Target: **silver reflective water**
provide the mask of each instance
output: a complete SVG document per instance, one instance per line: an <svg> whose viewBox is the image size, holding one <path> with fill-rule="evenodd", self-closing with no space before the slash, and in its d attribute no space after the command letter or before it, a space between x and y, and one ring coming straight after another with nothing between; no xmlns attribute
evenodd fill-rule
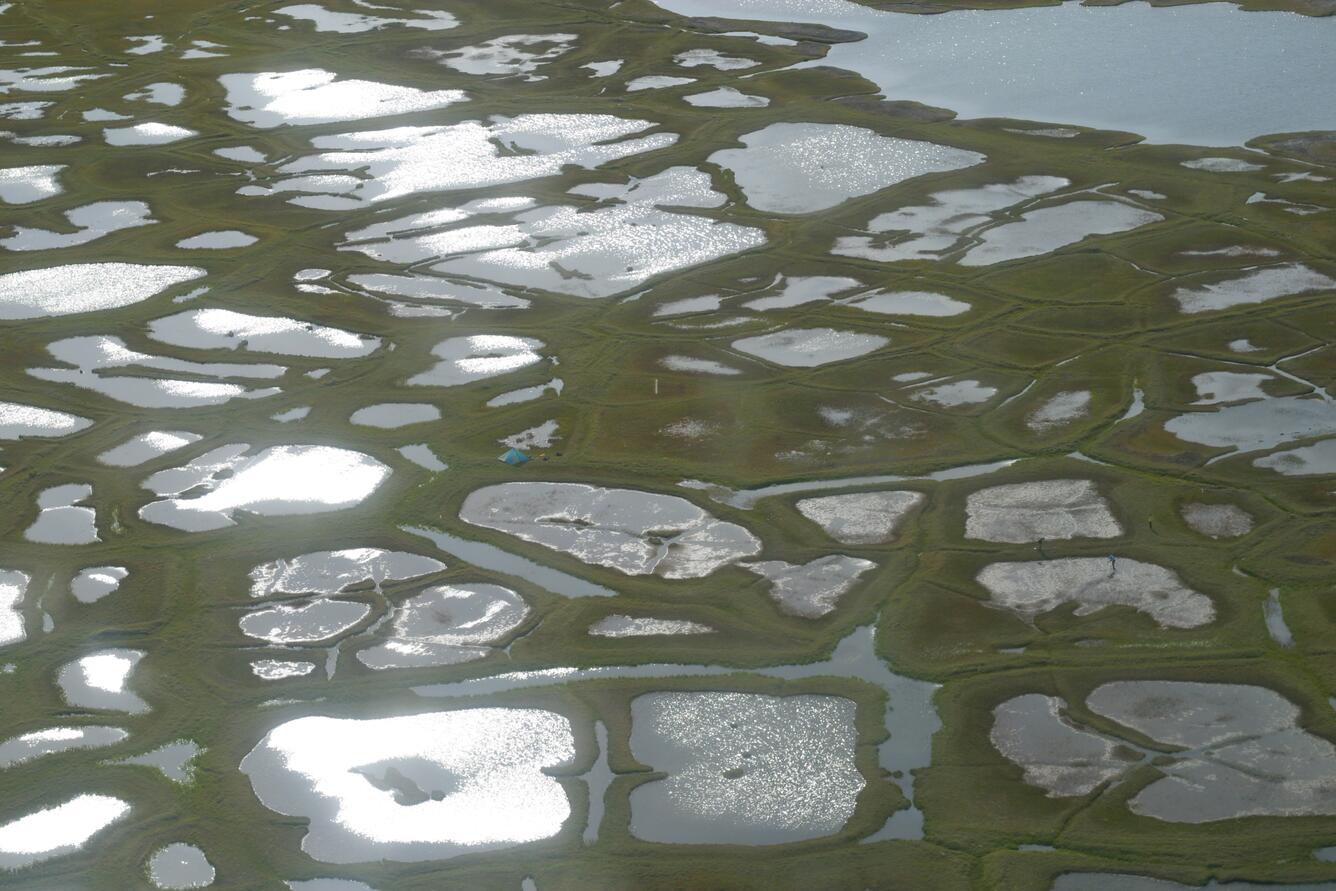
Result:
<svg viewBox="0 0 1336 891"><path fill-rule="evenodd" d="M169 82L156 82L146 85L141 89L125 95L124 98L131 101L141 101L170 106L177 106L185 99L186 91L182 85Z"/></svg>
<svg viewBox="0 0 1336 891"><path fill-rule="evenodd" d="M1299 709L1275 691L1253 686L1160 681L1115 682L1096 689L1087 700L1093 710L1162 742L1190 749L1165 771L1169 776L1143 789L1128 803L1132 811L1170 821L1198 823L1252 814L1336 813L1336 746L1297 727Z"/></svg>
<svg viewBox="0 0 1336 891"><path fill-rule="evenodd" d="M27 589L30 581L30 575L16 570L0 569L0 646L5 646L23 641L26 637L25 623L22 608Z"/></svg>
<svg viewBox="0 0 1336 891"><path fill-rule="evenodd" d="M442 531L418 527L403 526L402 530L428 539L444 552L465 561L477 568L514 576L552 593L571 598L617 596L616 591L589 581L534 562L486 543L468 540Z"/></svg>
<svg viewBox="0 0 1336 891"><path fill-rule="evenodd" d="M689 620L613 614L600 619L589 627L588 633L594 637L621 638L690 635L714 633L715 629L707 625Z"/></svg>
<svg viewBox="0 0 1336 891"><path fill-rule="evenodd" d="M307 417L311 411L312 406L299 406L285 411L276 413L270 416L271 420L281 423L290 423L295 421L299 421Z"/></svg>
<svg viewBox="0 0 1336 891"><path fill-rule="evenodd" d="M954 11L939 15L899 14L841 0L655 0L660 7L685 15L788 22L810 22L865 33L866 40L836 45L813 65L832 65L856 71L874 81L890 99L908 99L951 109L966 117L1008 117L1072 123L1142 134L1153 141L1210 145L1240 144L1262 134L1326 129L1336 117L1336 98L1327 86L1336 79L1336 59L1330 52L1336 22L1282 12L1244 13L1225 3L1156 9L1139 2L1106 8L1067 3L1041 8Z"/></svg>
<svg viewBox="0 0 1336 891"><path fill-rule="evenodd" d="M1220 371L1222 372L1207 372L1193 376L1192 382L1199 396L1193 405L1208 405L1262 398L1266 398L1267 394L1262 387L1265 382L1275 380L1271 375Z"/></svg>
<svg viewBox="0 0 1336 891"><path fill-rule="evenodd" d="M0 86L17 89L26 92L53 92L70 90L84 82L109 76L108 74L86 73L70 73L88 70L67 66L50 66L46 67L0 70Z"/></svg>
<svg viewBox="0 0 1336 891"><path fill-rule="evenodd" d="M778 276L776 282L779 291L771 295L750 300L743 304L746 308L760 312L777 309L785 309L816 302L823 302L838 294L862 287L862 283L856 279L840 276Z"/></svg>
<svg viewBox="0 0 1336 891"><path fill-rule="evenodd" d="M1253 815L1283 816L1336 813L1336 746L1297 727L1299 708L1275 691L1255 686L1153 680L1109 682L1095 689L1085 701L1089 710L1163 744L1183 749L1156 764L1162 776L1136 793L1127 803L1132 812L1170 822L1202 823ZM1116 779L1155 754L1128 739L1077 725L1072 717L1059 715L1066 703L1054 697L1028 695L1004 702L995 712L994 743L1004 755L1026 767L1026 781L1047 789L1052 796L1082 795L1101 783ZM1028 708L1028 702L1045 700L1047 708Z"/></svg>
<svg viewBox="0 0 1336 891"><path fill-rule="evenodd" d="M743 338L732 342L732 348L782 366L808 368L856 358L874 351L888 344L890 340L884 336L848 331L840 331L828 328L791 329L775 333Z"/></svg>
<svg viewBox="0 0 1336 891"><path fill-rule="evenodd" d="M87 263L27 270L0 275L0 320L21 320L82 313L122 307L143 301L169 288L204 276L206 271L197 267L124 263Z"/></svg>
<svg viewBox="0 0 1336 891"><path fill-rule="evenodd" d="M192 845L178 842L167 845L155 852L149 861L148 868L150 879L157 888L170 890L201 888L211 885L217 873L202 850Z"/></svg>
<svg viewBox="0 0 1336 891"><path fill-rule="evenodd" d="M769 585L769 595L784 613L810 619L820 618L833 611L844 594L850 591L860 576L877 566L871 561L846 555L826 555L802 565L794 565L781 560L764 561L739 564L744 568L766 579Z"/></svg>
<svg viewBox="0 0 1336 891"><path fill-rule="evenodd" d="M752 207L762 211L789 214L809 213L833 207L848 199L868 194L915 177L968 167L986 160L978 153L923 142L881 136L869 130L845 125L806 123L777 123L739 138L746 148L722 150L711 155L709 161L731 170Z"/></svg>
<svg viewBox="0 0 1336 891"><path fill-rule="evenodd" d="M733 87L721 87L714 90L689 95L684 97L684 101L693 106L707 108L765 108L771 103L767 97L743 93Z"/></svg>
<svg viewBox="0 0 1336 891"><path fill-rule="evenodd" d="M213 150L215 155L231 160L246 163L265 163L267 156L259 150L249 146L238 146L234 147L227 147Z"/></svg>
<svg viewBox="0 0 1336 891"><path fill-rule="evenodd" d="M364 583L371 581L378 589L383 582L411 579L445 570L445 564L435 559L410 553L372 548L356 548L334 551L314 552L259 565L250 572L250 596L257 598L286 594L337 594Z"/></svg>
<svg viewBox="0 0 1336 891"><path fill-rule="evenodd" d="M721 307L722 298L716 295L706 295L667 302L656 308L653 314L655 318L714 311Z"/></svg>
<svg viewBox="0 0 1336 891"><path fill-rule="evenodd" d="M43 101L0 103L0 118L12 120L34 120L41 119L48 108L55 103Z"/></svg>
<svg viewBox="0 0 1336 891"><path fill-rule="evenodd" d="M1122 535L1122 528L1091 480L1044 480L985 488L970 494L966 501L965 537L996 542L1017 543L1078 538L1113 538Z"/></svg>
<svg viewBox="0 0 1336 891"><path fill-rule="evenodd" d="M86 244L111 233L157 223L150 215L149 205L141 201L99 201L63 212L69 227L77 231L67 233L34 227L12 226L10 235L0 239L0 248L12 251L54 250Z"/></svg>
<svg viewBox="0 0 1336 891"><path fill-rule="evenodd" d="M1118 233L1135 229L1164 220L1160 214L1114 201L1074 201L1027 212L1018 221L1001 224L979 235L980 243L966 252L958 261L962 266L984 266L1044 254L1094 235Z"/></svg>
<svg viewBox="0 0 1336 891"><path fill-rule="evenodd" d="M122 114L111 111L107 109L95 108L82 113L81 118L86 121L110 121L127 120L131 118L131 115Z"/></svg>
<svg viewBox="0 0 1336 891"><path fill-rule="evenodd" d="M374 670L456 664L483 658L524 622L530 612L528 605L515 591L498 585L472 584L434 586L404 601L396 609L389 638L383 642L357 652L357 661Z"/></svg>
<svg viewBox="0 0 1336 891"><path fill-rule="evenodd" d="M557 433L559 426L555 419L550 419L541 424L497 440L501 445L522 450L539 449L544 449L552 447L555 441L562 439Z"/></svg>
<svg viewBox="0 0 1336 891"><path fill-rule="evenodd" d="M229 114L235 119L256 127L271 128L285 123L301 125L354 120L439 108L467 100L467 96L460 90L423 91L413 88L355 79L339 80L336 74L322 69L304 69L299 71L224 75L219 79L225 89Z"/></svg>
<svg viewBox="0 0 1336 891"><path fill-rule="evenodd" d="M601 199L594 209L569 205L539 206L515 205L499 223L470 225L415 237L352 247L376 258L408 263L440 259L431 269L444 274L464 276L521 288L537 288L589 298L608 297L639 286L655 276L701 264L763 245L766 240L763 230L660 209L664 207L715 207L725 203L725 196L711 188L706 174L687 168L671 168L624 189L619 186L583 186L569 190L572 196Z"/></svg>
<svg viewBox="0 0 1336 891"><path fill-rule="evenodd" d="M149 336L163 343L199 349L232 349L318 358L350 358L368 355L380 347L380 339L371 336L283 317L260 316L215 308L188 311L149 322Z"/></svg>
<svg viewBox="0 0 1336 891"><path fill-rule="evenodd" d="M914 481L943 481L970 478L989 474L1014 465L1017 459L1008 459L1000 461L954 467L917 476L888 474L872 476L863 476L774 484L753 489L734 490L724 486L695 480L682 480L678 485L684 488L702 491L714 501L744 510L750 510L762 499L807 492L836 490Z"/></svg>
<svg viewBox="0 0 1336 891"><path fill-rule="evenodd" d="M1218 448L1233 448L1240 452L1270 449L1295 440L1336 434L1336 403L1320 397L1280 397L1225 406L1215 411L1197 411L1176 416L1165 422L1164 429L1185 441Z"/></svg>
<svg viewBox="0 0 1336 891"><path fill-rule="evenodd" d="M84 793L57 804L28 813L0 826L0 869L13 870L79 850L96 834L125 817L130 812L130 804L120 799L107 795Z"/></svg>
<svg viewBox="0 0 1336 891"><path fill-rule="evenodd" d="M270 681L306 676L314 672L316 665L311 662L295 660L286 660L265 659L261 660L253 660L250 665L253 674L261 680Z"/></svg>
<svg viewBox="0 0 1336 891"><path fill-rule="evenodd" d="M933 317L951 317L967 312L970 308L970 304L938 293L918 291L889 291L873 294L847 303L846 305L872 313L891 315L911 315Z"/></svg>
<svg viewBox="0 0 1336 891"><path fill-rule="evenodd" d="M184 785L193 781L195 772L195 761L205 750L191 739L179 739L138 755L128 757L113 763L148 767L158 771L172 783Z"/></svg>
<svg viewBox="0 0 1336 891"><path fill-rule="evenodd" d="M33 165L21 167L0 168L0 201L9 204L23 204L32 203L59 194L62 190L58 180L58 175L67 165Z"/></svg>
<svg viewBox="0 0 1336 891"><path fill-rule="evenodd" d="M119 743L128 737L129 733L122 728L98 725L83 726L57 726L29 732L0 742L0 768L8 768L46 756L73 750L105 747Z"/></svg>
<svg viewBox="0 0 1336 891"><path fill-rule="evenodd" d="M31 437L53 438L77 432L91 425L92 421L67 413L35 406L5 401L0 401L0 439L15 440Z"/></svg>
<svg viewBox="0 0 1336 891"><path fill-rule="evenodd" d="M613 568L629 575L657 575L671 579L701 578L732 562L761 551L760 541L743 527L720 520L681 497L624 489L612 489L576 483L516 482L475 489L465 500L458 515L466 522L499 531L570 555L584 562Z"/></svg>
<svg viewBox="0 0 1336 891"><path fill-rule="evenodd" d="M435 366L408 379L410 385L450 387L461 385L512 372L541 361L542 357L538 350L543 349L543 343L537 339L504 335L473 335L449 338L433 347L431 354L440 360Z"/></svg>
<svg viewBox="0 0 1336 891"><path fill-rule="evenodd" d="M414 10L409 17L388 17L358 13L338 12L316 4L296 4L273 9L275 14L301 21L311 22L317 32L360 33L397 25L405 28L432 31L447 30L458 26L458 20L448 12L433 10ZM380 11L392 10L392 7L376 6Z"/></svg>
<svg viewBox="0 0 1336 891"><path fill-rule="evenodd" d="M433 473L441 472L448 469L448 464L441 460L431 448L430 446L424 443L402 446L397 449L398 453L407 460L420 467Z"/></svg>
<svg viewBox="0 0 1336 891"><path fill-rule="evenodd" d="M1070 603L1075 605L1074 616L1085 616L1112 606L1128 606L1148 615L1163 628L1194 629L1215 619L1215 608L1210 598L1185 586L1175 573L1161 566L1122 557L1110 556L1061 558L1028 562L1003 562L990 564L978 572L977 581L989 591L993 602L1028 619Z"/></svg>
<svg viewBox="0 0 1336 891"><path fill-rule="evenodd" d="M696 82L696 78L664 75L647 75L634 78L626 83L626 92L634 92L653 89L660 89L683 85Z"/></svg>
<svg viewBox="0 0 1336 891"><path fill-rule="evenodd" d="M36 520L24 531L24 538L29 541L44 544L75 545L91 544L100 540L96 524L96 511L82 504L92 495L92 486L85 484L67 484L44 489L38 494L37 504L39 511Z"/></svg>
<svg viewBox="0 0 1336 891"><path fill-rule="evenodd" d="M47 351L58 361L70 367L41 367L28 369L26 373L37 379L74 386L95 392L124 403L144 408L191 408L222 404L233 399L262 399L279 393L276 387L253 388L220 380L199 380L195 378L250 378L273 379L285 373L284 366L223 363L200 363L140 352L128 348L120 338L103 335L59 339L47 345ZM109 369L148 370L184 375L178 378L144 374L104 374Z"/></svg>
<svg viewBox="0 0 1336 891"><path fill-rule="evenodd" d="M933 735L942 727L932 702L939 686L893 673L877 654L874 628L869 625L854 629L837 644L827 661L763 667L752 670L758 675L789 680L823 677L857 678L885 689L889 697L884 719L889 738L878 747L878 761L912 803L909 808L896 813L868 841L890 838L923 838L923 813L912 804L916 771L930 765ZM566 684L598 678L651 679L678 677L716 677L738 673L737 669L723 665L645 664L581 668L560 667L495 675L450 683L412 687L415 694L429 698L455 698Z"/></svg>
<svg viewBox="0 0 1336 891"><path fill-rule="evenodd" d="M541 398L550 390L559 397L564 387L564 381L559 378L555 378L544 384L522 388L498 395L487 401L486 406L491 408L531 401Z"/></svg>
<svg viewBox="0 0 1336 891"><path fill-rule="evenodd" d="M1285 297L1302 295L1329 290L1336 290L1336 280L1299 263L1293 263L1252 270L1239 275L1195 286L1183 286L1177 289L1173 296L1184 313L1196 313L1227 309L1237 306L1265 302Z"/></svg>
<svg viewBox="0 0 1336 891"><path fill-rule="evenodd" d="M108 128L103 131L105 141L111 146L159 145L176 142L199 134L195 131L182 127L156 122L149 122L122 128Z"/></svg>
<svg viewBox="0 0 1336 891"><path fill-rule="evenodd" d="M1028 784L1045 790L1049 797L1060 797L1086 794L1125 771L1136 758L1135 753L1119 750L1117 742L1076 724L1064 714L1065 702L1060 698L1036 694L1026 694L1009 699L994 708L994 722L990 732L990 743L1005 757L1022 768L1022 779Z"/></svg>
<svg viewBox="0 0 1336 891"><path fill-rule="evenodd" d="M678 66L687 68L702 67L710 67L721 71L744 70L761 64L755 60L742 57L729 56L717 50L712 49L698 48L680 52L674 55L673 60Z"/></svg>
<svg viewBox="0 0 1336 891"><path fill-rule="evenodd" d="M351 424L382 429L394 429L415 424L439 420L441 416L440 410L433 405L418 403L379 403L358 409L348 418Z"/></svg>
<svg viewBox="0 0 1336 891"><path fill-rule="evenodd" d="M1200 170L1217 173L1238 173L1255 172L1265 169L1263 165L1249 162L1241 159L1222 157L1206 157L1182 162L1182 166L1189 169Z"/></svg>
<svg viewBox="0 0 1336 891"><path fill-rule="evenodd" d="M140 465L198 441L203 438L200 434L184 431L150 431L133 437L121 444L98 455L99 462L112 467L132 467Z"/></svg>
<svg viewBox="0 0 1336 891"><path fill-rule="evenodd" d="M376 719L341 719L313 716L284 722L268 733L240 763L262 804L277 812L306 818L310 823L301 848L314 859L334 863L434 860L535 841L555 835L572 811L563 786L545 771L568 763L576 756L570 722L556 713L532 709L479 708Z"/></svg>
<svg viewBox="0 0 1336 891"><path fill-rule="evenodd" d="M94 566L80 569L70 582L70 593L80 603L94 603L114 593L129 574L127 568L116 566Z"/></svg>
<svg viewBox="0 0 1336 891"><path fill-rule="evenodd" d="M874 235L839 236L831 252L838 255L888 262L907 260L939 260L974 243L968 236L983 226L1000 224L1004 219L1001 212L1070 186L1070 181L1062 177L1029 175L1008 183L986 185L978 188L947 190L930 195L928 204L907 207L874 215L865 228ZM889 245L881 235L896 232L895 238Z"/></svg>
<svg viewBox="0 0 1336 891"><path fill-rule="evenodd" d="M777 844L834 834L852 817L857 794L867 784L853 761L857 746L854 701L837 697L808 695L781 697L729 692L646 693L632 700L631 752L638 761L669 776L637 786L630 795L632 835L648 841L695 844Z"/></svg>
<svg viewBox="0 0 1336 891"><path fill-rule="evenodd" d="M488 308L524 309L532 305L529 300L509 294L493 286L477 283L448 280L425 275L396 275L375 273L350 275L347 280L355 287L365 289L369 296L378 297L386 295L407 300L386 300L392 312L398 315L410 315L440 313L450 313L450 304ZM446 307L437 307L438 303L444 303Z"/></svg>
<svg viewBox="0 0 1336 891"><path fill-rule="evenodd" d="M908 513L925 501L923 493L912 491L889 491L815 497L799 500L795 506L803 516L820 526L825 533L837 541L847 544L881 544L893 541L898 527Z"/></svg>
<svg viewBox="0 0 1336 891"><path fill-rule="evenodd" d="M317 137L310 142L319 151L282 165L278 172L283 175L272 188L251 185L238 191L244 196L288 192L321 194L320 201L292 199L296 203L323 209L354 209L368 202L382 202L412 194L456 190L523 181L558 173L564 166L575 165L592 169L613 160L674 145L676 134L660 133L627 139L654 126L651 121L601 115L524 114L441 126L409 126ZM458 216L459 211L445 209L433 212L439 217ZM438 163L442 155L453 158L450 166Z"/></svg>
<svg viewBox="0 0 1336 891"><path fill-rule="evenodd" d="M1285 619L1278 589L1273 589L1264 604L1263 616L1269 634L1276 643L1285 648L1293 648L1295 644L1293 635Z"/></svg>
<svg viewBox="0 0 1336 891"><path fill-rule="evenodd" d="M334 600L319 599L303 604L283 604L250 611L238 621L242 634L274 644L286 645L314 643L335 638L359 624L371 614L371 607L365 604Z"/></svg>
<svg viewBox="0 0 1336 891"><path fill-rule="evenodd" d="M213 230L183 239L176 243L176 247L189 250L202 249L223 250L250 246L259 241L257 237L238 230Z"/></svg>
<svg viewBox="0 0 1336 891"><path fill-rule="evenodd" d="M598 840L605 811L605 801L608 790L616 777L609 764L609 739L606 725L601 721L595 721L594 734L597 750L597 756L590 770L582 777L585 781L589 792L589 806L587 822L582 838L585 845L592 844ZM537 891L536 886L531 878L526 878L522 885L522 891Z"/></svg>
<svg viewBox="0 0 1336 891"><path fill-rule="evenodd" d="M930 386L924 385L912 393L911 399L948 408L966 405L976 405L985 403L992 399L998 392L996 388L973 379L969 379Z"/></svg>
<svg viewBox="0 0 1336 891"><path fill-rule="evenodd" d="M360 452L328 446L307 445L273 446L248 456L249 446L244 444L215 449L183 467L152 474L143 485L161 497L140 509L140 516L148 521L187 531L208 531L234 525L233 515L239 511L264 516L283 516L317 513L345 509L364 501L391 475L388 466Z"/></svg>
<svg viewBox="0 0 1336 891"><path fill-rule="evenodd" d="M470 75L507 75L516 76L525 81L537 81L546 79L544 75L534 73L544 64L565 54L573 48L578 35L566 33L547 34L520 34L497 37L479 44L442 52L428 50L423 53L436 59L447 68Z"/></svg>
<svg viewBox="0 0 1336 891"><path fill-rule="evenodd" d="M1336 473L1336 439L1327 439L1309 446L1277 452L1253 461L1254 466L1266 468L1287 476L1327 475Z"/></svg>
<svg viewBox="0 0 1336 891"><path fill-rule="evenodd" d="M145 654L141 651L121 648L114 648L95 652L68 663L59 670L56 680L67 703L74 707L119 711L131 714L142 714L150 710L148 704L129 687L130 677Z"/></svg>
<svg viewBox="0 0 1336 891"><path fill-rule="evenodd" d="M608 77L618 72L624 64L624 60L620 59L614 59L588 63L580 66L580 67L591 71L590 77Z"/></svg>

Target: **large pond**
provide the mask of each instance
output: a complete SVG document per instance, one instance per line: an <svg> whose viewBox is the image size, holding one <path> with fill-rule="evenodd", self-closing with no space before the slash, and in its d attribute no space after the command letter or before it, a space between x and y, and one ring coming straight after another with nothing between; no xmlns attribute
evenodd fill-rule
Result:
<svg viewBox="0 0 1336 891"><path fill-rule="evenodd" d="M1089 7L1068 2L1053 6L1012 10L966 10L937 15L902 14L875 9L846 0L655 0L660 7L679 14L775 22L813 23L865 33L868 39L834 46L822 63L856 71L876 83L886 96L948 108L965 117L1007 117L1135 132L1154 142L1220 145L1239 144L1263 134L1336 128L1336 51L1336 20L1316 20L1288 12L1244 13L1225 3L1163 8L1132 2L1114 7Z"/></svg>

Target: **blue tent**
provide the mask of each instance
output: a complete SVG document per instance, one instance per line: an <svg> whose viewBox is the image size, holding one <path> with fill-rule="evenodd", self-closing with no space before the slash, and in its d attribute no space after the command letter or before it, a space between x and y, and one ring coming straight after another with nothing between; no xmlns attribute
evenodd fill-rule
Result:
<svg viewBox="0 0 1336 891"><path fill-rule="evenodd" d="M511 466L518 466L530 461L529 457L523 452L516 448L512 448L498 458L499 460Z"/></svg>

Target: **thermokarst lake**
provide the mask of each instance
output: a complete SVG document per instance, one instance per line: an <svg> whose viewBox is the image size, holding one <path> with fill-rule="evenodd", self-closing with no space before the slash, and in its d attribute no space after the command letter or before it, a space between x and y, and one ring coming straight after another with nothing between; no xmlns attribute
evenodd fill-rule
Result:
<svg viewBox="0 0 1336 891"><path fill-rule="evenodd" d="M875 0L181 0L168 4L0 0L0 489L9 508L0 523L0 887L36 891L215 888L314 891L1085 891L1336 889L1336 18L1330 0L1025 5Z"/></svg>

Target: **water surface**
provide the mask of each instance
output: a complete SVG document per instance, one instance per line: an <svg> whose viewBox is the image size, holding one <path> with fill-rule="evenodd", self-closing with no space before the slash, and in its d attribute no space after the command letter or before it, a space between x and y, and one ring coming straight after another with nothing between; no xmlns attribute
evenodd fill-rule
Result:
<svg viewBox="0 0 1336 891"><path fill-rule="evenodd" d="M1336 128L1336 53L1336 19L1317 19L1286 12L1243 12L1225 3L1156 8L1137 2L1113 7L1091 7L1069 2L1052 6L999 11L967 10L935 15L902 14L878 10L846 0L656 0L658 6L678 14L776 22L814 23L868 34L867 40L835 45L822 62L855 71L874 81L886 96L948 108L965 117L1007 117L1073 124L1138 133L1155 142L1234 146L1262 134Z"/></svg>

